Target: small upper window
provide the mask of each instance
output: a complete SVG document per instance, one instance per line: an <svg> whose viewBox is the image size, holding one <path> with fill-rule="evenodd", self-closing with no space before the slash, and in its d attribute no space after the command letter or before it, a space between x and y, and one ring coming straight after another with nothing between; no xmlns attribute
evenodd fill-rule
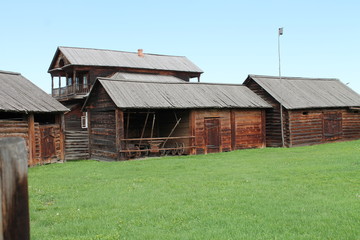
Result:
<svg viewBox="0 0 360 240"><path fill-rule="evenodd" d="M88 128L88 115L86 111L85 114L84 112L82 117L81 115L81 127L84 128Z"/></svg>
<svg viewBox="0 0 360 240"><path fill-rule="evenodd" d="M310 112L304 112L301 114L306 115L310 114L308 113Z"/></svg>
<svg viewBox="0 0 360 240"><path fill-rule="evenodd" d="M63 59L60 59L59 62L59 67L63 67L65 64Z"/></svg>

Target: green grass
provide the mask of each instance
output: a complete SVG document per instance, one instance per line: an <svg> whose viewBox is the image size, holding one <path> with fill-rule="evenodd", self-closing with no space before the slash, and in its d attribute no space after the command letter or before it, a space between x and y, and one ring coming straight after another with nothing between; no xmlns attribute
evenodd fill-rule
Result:
<svg viewBox="0 0 360 240"><path fill-rule="evenodd" d="M226 153L192 156L155 158L134 161L114 162L80 161L29 168L29 182L31 229L31 239L185 239L360 239L360 141L337 143L287 149L278 149L274 148L245 150Z"/></svg>

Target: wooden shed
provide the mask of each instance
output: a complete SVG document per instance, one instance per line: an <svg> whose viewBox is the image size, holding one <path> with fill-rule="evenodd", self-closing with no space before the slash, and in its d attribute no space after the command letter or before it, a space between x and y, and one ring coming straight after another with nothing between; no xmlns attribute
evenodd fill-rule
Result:
<svg viewBox="0 0 360 240"><path fill-rule="evenodd" d="M71 110L65 114L66 159L84 159L88 158L88 139L86 121L87 117L85 113L81 112L81 108L89 91L98 77L112 77L115 79L128 79L146 81L156 81L171 82L188 81L192 78L197 78L199 81L202 70L184 56L176 56L144 53L140 48L137 52L130 52L110 50L86 48L66 47L58 47L51 63L48 71L51 75L52 92L52 96Z"/></svg>
<svg viewBox="0 0 360 240"><path fill-rule="evenodd" d="M354 91L337 79L323 78L315 78L281 77L283 78L269 76L249 75L244 84L249 87L252 91L261 97L274 107L266 111L266 138L267 146L274 147L280 147L284 145L288 147L323 143L325 142L360 139L360 95Z"/></svg>
<svg viewBox="0 0 360 240"><path fill-rule="evenodd" d="M41 164L64 160L63 122L63 115L68 109L61 104L21 75L19 73L0 71L0 137L21 137L25 139L28 147L29 165Z"/></svg>
<svg viewBox="0 0 360 240"><path fill-rule="evenodd" d="M245 86L238 85L174 82L148 82L99 78L90 92L83 108L87 111L91 158L100 159L110 159L117 160L150 155L187 154L203 154L229 151L246 148L260 148L265 146L265 109L271 106Z"/></svg>

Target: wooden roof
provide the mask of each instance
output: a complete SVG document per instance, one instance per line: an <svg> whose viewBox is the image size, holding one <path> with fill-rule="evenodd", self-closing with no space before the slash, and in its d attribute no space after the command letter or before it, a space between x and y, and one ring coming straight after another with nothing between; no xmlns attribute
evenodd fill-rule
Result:
<svg viewBox="0 0 360 240"><path fill-rule="evenodd" d="M19 73L0 71L0 111L23 112L64 112L69 110L61 104L24 77Z"/></svg>
<svg viewBox="0 0 360 240"><path fill-rule="evenodd" d="M94 66L117 67L134 68L141 69L164 70L185 72L202 73L202 70L184 56L177 56L163 55L149 54L145 53L142 57L138 56L138 53L133 52L129 52L109 50L85 48L65 47L58 47L50 66L49 71L54 68L56 60L60 53L61 52L66 58L71 65L86 66Z"/></svg>
<svg viewBox="0 0 360 240"><path fill-rule="evenodd" d="M87 100L91 97L91 94L98 84L102 85L117 107L122 108L140 108L163 109L174 109L229 108L270 108L271 106L245 86L241 85L234 85L202 83L190 83L186 82L180 83L138 82L140 81L120 81L109 79L99 78L91 91Z"/></svg>
<svg viewBox="0 0 360 240"><path fill-rule="evenodd" d="M183 82L185 81L181 79L174 76L162 75L153 74L133 73L122 72L118 72L114 74L110 77L110 78L114 80L127 80L136 81L155 82Z"/></svg>
<svg viewBox="0 0 360 240"><path fill-rule="evenodd" d="M325 108L344 107L356 107L360 106L360 95L341 82L337 79L329 78L311 78L289 77L282 77L282 78L271 76L253 75L249 75L244 83L246 84L251 80L255 81L258 84L267 92L287 109Z"/></svg>

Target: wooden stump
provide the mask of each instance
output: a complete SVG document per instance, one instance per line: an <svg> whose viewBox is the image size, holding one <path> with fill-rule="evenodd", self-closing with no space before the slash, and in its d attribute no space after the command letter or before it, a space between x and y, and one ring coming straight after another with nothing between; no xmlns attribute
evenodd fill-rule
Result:
<svg viewBox="0 0 360 240"><path fill-rule="evenodd" d="M30 239L30 221L29 217L28 194L27 172L28 168L27 155L27 150L24 138L12 138L4 138L0 139L0 199L0 206L2 206L0 217L0 228L1 232L0 236L0 240L5 240L9 239L14 240L26 240Z"/></svg>

